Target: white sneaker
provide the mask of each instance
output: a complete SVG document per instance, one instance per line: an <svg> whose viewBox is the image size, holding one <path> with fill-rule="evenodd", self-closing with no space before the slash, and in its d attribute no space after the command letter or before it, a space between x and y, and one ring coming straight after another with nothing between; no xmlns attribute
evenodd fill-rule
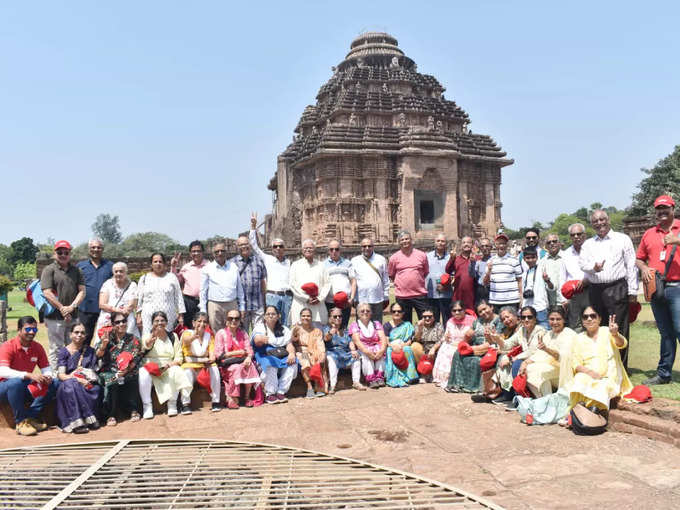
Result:
<svg viewBox="0 0 680 510"><path fill-rule="evenodd" d="M167 406L167 415L170 417L177 416L178 412L177 407L177 403L172 401L168 401Z"/></svg>
<svg viewBox="0 0 680 510"><path fill-rule="evenodd" d="M148 404L143 404L143 418L146 419L151 419L154 417L152 404L150 403Z"/></svg>

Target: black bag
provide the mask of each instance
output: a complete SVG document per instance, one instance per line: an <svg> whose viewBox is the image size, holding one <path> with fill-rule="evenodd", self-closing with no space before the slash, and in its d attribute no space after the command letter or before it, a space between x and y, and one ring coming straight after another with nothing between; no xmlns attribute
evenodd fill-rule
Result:
<svg viewBox="0 0 680 510"><path fill-rule="evenodd" d="M594 407L589 409L579 402L570 412L572 431L578 435L598 435L605 432L608 422L599 409Z"/></svg>
<svg viewBox="0 0 680 510"><path fill-rule="evenodd" d="M286 348L284 347L276 347L265 352L269 356L273 356L277 358L282 359L287 358L289 354Z"/></svg>
<svg viewBox="0 0 680 510"><path fill-rule="evenodd" d="M664 291L665 283L667 274L674 257L678 245L674 245L671 251L669 258L666 263L663 275L659 274L659 272L654 272L655 278L655 285L656 289L652 297L653 300L657 300L664 299L665 296Z"/></svg>
<svg viewBox="0 0 680 510"><path fill-rule="evenodd" d="M225 368L231 365L241 363L245 360L246 356L230 356L228 357L221 357L216 361L220 367Z"/></svg>

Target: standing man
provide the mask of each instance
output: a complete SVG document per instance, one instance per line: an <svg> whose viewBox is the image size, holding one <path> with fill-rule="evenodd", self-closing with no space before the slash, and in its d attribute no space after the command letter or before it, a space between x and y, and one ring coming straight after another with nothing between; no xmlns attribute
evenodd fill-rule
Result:
<svg viewBox="0 0 680 510"><path fill-rule="evenodd" d="M353 268L355 272L357 287L357 296L356 301L359 303L367 303L371 306L372 320L376 320L382 323L384 309L389 303L389 294L390 282L387 269L387 262L383 256L374 252L374 248L373 241L369 238L363 238L360 243L361 249L361 254L354 257L351 262Z"/></svg>
<svg viewBox="0 0 680 510"><path fill-rule="evenodd" d="M266 268L262 259L252 254L252 250L247 236L239 236L237 240L237 248L240 253L230 260L238 267L243 287L245 299L245 313L241 313L241 322L242 326L246 331L250 331L255 324L263 320L264 316L264 297L267 286L266 282L267 276Z"/></svg>
<svg viewBox="0 0 680 510"><path fill-rule="evenodd" d="M579 264L590 284L588 288L591 305L595 308L602 318L602 323L607 324L610 316L614 316L620 332L628 341L628 345L620 351L622 363L627 368L630 341L629 332L629 302L637 300L638 281L635 251L630 236L611 230L608 214L602 209L591 212L591 223L596 235L584 242L579 258Z"/></svg>
<svg viewBox="0 0 680 510"><path fill-rule="evenodd" d="M487 264L491 257L492 244L488 238L482 238L480 241L480 256L474 263L474 267L473 271L475 276L475 308L481 300L489 301L489 286L484 283L484 277L487 268Z"/></svg>
<svg viewBox="0 0 680 510"><path fill-rule="evenodd" d="M258 246L257 237L257 217L254 212L251 216L251 228L249 234L249 238L250 246L258 256L264 262L267 276L267 284L265 301L267 306L271 305L277 307L281 315L282 322L287 326L290 326L290 310L292 302L292 291L290 290L289 277L291 262L285 255L285 248L284 241L279 238L272 239L272 249L273 255L264 253Z"/></svg>
<svg viewBox="0 0 680 510"><path fill-rule="evenodd" d="M561 251L561 243L558 235L553 233L549 233L546 239L547 255L541 260L543 271L542 277L546 284L548 303L548 309L556 305L564 302L561 295L561 288L564 281L561 279L564 272L564 260Z"/></svg>
<svg viewBox="0 0 680 510"><path fill-rule="evenodd" d="M509 239L505 233L499 233L495 239L497 254L491 257L487 263L486 272L484 278L484 284L489 286L489 304L492 304L497 314L503 306L511 306L519 309L522 304L522 267L518 259L512 256L507 252L507 248Z"/></svg>
<svg viewBox="0 0 680 510"><path fill-rule="evenodd" d="M547 252L539 246L540 238L540 231L537 227L532 227L527 230L525 237L525 247L535 247L536 249L539 260L546 256ZM522 269L526 270L528 266L523 259L523 251L519 255L519 260L522 265Z"/></svg>
<svg viewBox="0 0 680 510"><path fill-rule="evenodd" d="M341 246L340 241L333 239L328 244L329 257L325 260L324 264L329 276L331 286L325 302L328 313L332 309L337 307L334 301L335 294L339 292L343 292L348 296L347 305L342 309L342 320L341 327L343 330L347 327L350 317L352 306L355 300L357 284L356 283L356 275L350 261L341 256Z"/></svg>
<svg viewBox="0 0 680 510"><path fill-rule="evenodd" d="M18 336L6 342L0 346L0 403L8 402L14 414L17 434L26 436L35 435L39 432L47 430L47 425L40 420L39 416L45 405L56 395L56 385L53 381L54 375L51 369L43 347L34 340L38 330L38 325L34 317L25 316L18 319ZM35 397L31 390L44 392L42 396ZM40 368L40 373L33 373L36 367ZM26 407L26 402L30 400L30 407Z"/></svg>
<svg viewBox="0 0 680 510"><path fill-rule="evenodd" d="M233 263L227 260L226 243L218 240L213 247L214 260L202 268L201 273L199 308L201 312L207 313L211 329L215 334L226 326L227 313L232 310L245 311L245 298L241 279L238 267Z"/></svg>
<svg viewBox="0 0 680 510"><path fill-rule="evenodd" d="M582 247L585 240L585 226L580 223L576 223L569 226L568 230L572 243L570 247L562 251L563 265L563 273L560 279L562 283L569 281L575 280L580 282L574 294L571 299L567 301L568 321L568 326L575 331L579 332L583 331L581 319L582 312L590 305L587 288L588 282L585 278L585 274L581 269L579 265L579 259ZM561 292L561 287L557 289Z"/></svg>
<svg viewBox="0 0 680 510"><path fill-rule="evenodd" d="M450 281L446 286L440 282L441 278L444 274L451 273L449 266L450 257L447 251L447 241L444 234L438 234L434 242L434 250L427 253L429 271L425 281L426 282L427 296L429 304L433 310L435 322L439 322L441 318L445 325L450 316L450 306L452 293ZM455 249L452 254L455 258Z"/></svg>
<svg viewBox="0 0 680 510"><path fill-rule="evenodd" d="M68 241L60 240L54 245L55 261L45 267L41 275L41 286L44 296L54 308L52 312L46 315L45 320L48 336L48 357L53 374L57 372L57 351L70 342L69 323L78 318L78 307L85 297L86 290L84 277L81 270L70 262L70 256L72 247Z"/></svg>
<svg viewBox="0 0 680 510"><path fill-rule="evenodd" d="M456 255L455 247L452 249L450 258L446 268L447 273L453 274L453 300L458 300L463 301L465 309L475 310L474 271L474 262L472 252L474 242L471 237L466 236L461 239L461 251L460 255Z"/></svg>
<svg viewBox="0 0 680 510"><path fill-rule="evenodd" d="M657 374L642 383L646 385L667 384L671 382L672 369L675 359L677 343L680 339L680 253L680 221L674 218L675 203L672 197L663 194L655 200L654 205L657 225L645 231L638 248L636 265L640 270L643 282L646 283L655 278L653 270L661 274L666 273L663 298L653 298L651 302L652 309L660 335L660 358L657 369Z"/></svg>
<svg viewBox="0 0 680 510"><path fill-rule="evenodd" d="M320 328L327 324L328 314L324 301L330 289L330 282L327 271L323 263L314 259L316 244L313 240L307 239L302 242L302 257L291 264L289 279L290 286L293 294L293 302L291 308L291 324L297 324L300 320L300 313L303 308L309 308L312 313L312 321L316 327ZM314 284L317 292L309 293L303 287L308 287L308 284Z"/></svg>
<svg viewBox="0 0 680 510"><path fill-rule="evenodd" d="M193 329L193 320L195 316L199 311L201 271L208 263L204 256L204 247L201 241L195 240L190 243L189 248L191 260L185 264L178 270L180 255L176 254L171 260L171 270L177 277L182 288L185 311L183 318L184 326L189 329Z"/></svg>
<svg viewBox="0 0 680 510"><path fill-rule="evenodd" d="M401 249L390 257L388 264L388 272L390 279L394 282L396 299L404 311L404 320L412 322L412 312L415 307L418 319L422 318L422 314L429 305L427 298L427 290L425 286L425 279L430 271L427 256L423 251L413 248L411 234L407 231L401 231L398 237Z"/></svg>
<svg viewBox="0 0 680 510"><path fill-rule="evenodd" d="M103 241L97 237L88 242L89 259L80 262L76 265L82 273L84 278L86 291L85 297L79 307L79 312L78 317L80 321L85 327L86 334L85 343L89 345L93 336L96 324L100 314L99 303L99 293L104 282L113 277L113 263L109 260L103 259Z"/></svg>
<svg viewBox="0 0 680 510"><path fill-rule="evenodd" d="M523 272L522 277L523 286L522 290L523 306L531 306L535 309L537 323L544 327L547 331L551 329L548 321L548 313L549 303L548 292L553 285L550 279L547 275L545 265L545 258L539 261L537 255L537 251L535 247L527 247L523 252L528 269ZM561 293L559 303L564 302Z"/></svg>

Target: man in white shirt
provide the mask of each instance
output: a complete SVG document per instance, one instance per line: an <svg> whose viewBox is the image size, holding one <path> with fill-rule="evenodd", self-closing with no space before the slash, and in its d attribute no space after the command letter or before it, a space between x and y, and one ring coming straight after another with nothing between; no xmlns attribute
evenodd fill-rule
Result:
<svg viewBox="0 0 680 510"><path fill-rule="evenodd" d="M382 323L383 313L384 308L389 304L389 293L390 283L387 268L387 263L385 258L381 255L374 252L374 248L373 241L369 238L365 238L361 240L361 254L352 258L351 263L356 276L357 292L356 299L357 303L366 303L370 305L372 313L372 319Z"/></svg>
<svg viewBox="0 0 680 510"><path fill-rule="evenodd" d="M555 286L547 275L545 265L545 259L538 261L538 253L534 246L525 248L523 252L523 258L527 265L527 269L523 273L522 277L523 293L523 306L532 306L536 311L536 315L537 323L549 330L548 314L549 302L548 292L550 288ZM560 295L559 303L564 302Z"/></svg>
<svg viewBox="0 0 680 510"><path fill-rule="evenodd" d="M339 241L334 239L328 243L329 257L325 260L324 264L329 276L331 287L325 301L326 307L328 312L337 306L334 301L334 296L339 292L343 292L348 296L347 305L342 309L342 316L341 329L347 327L356 293L356 281L355 272L349 260L341 256L341 245Z"/></svg>
<svg viewBox="0 0 680 510"><path fill-rule="evenodd" d="M305 308L309 308L312 313L312 321L315 327L321 327L327 324L328 314L324 301L330 290L330 282L327 270L322 262L314 259L316 244L313 240L307 239L302 242L302 257L291 264L289 279L290 286L293 293L293 302L291 308L291 324L297 324L300 320L300 312ZM315 296L303 290L304 284L315 284L317 291Z"/></svg>
<svg viewBox="0 0 680 510"><path fill-rule="evenodd" d="M561 252L563 263L563 273L561 279L561 285L565 282L575 280L580 282L577 291L567 303L568 319L568 326L572 329L578 332L583 331L581 319L582 312L590 305L587 288L588 282L585 278L585 275L579 265L580 252L585 240L585 226L580 223L576 223L569 226L568 231L573 244Z"/></svg>
<svg viewBox="0 0 680 510"><path fill-rule="evenodd" d="M251 216L251 228L249 234L249 241L252 248L256 255L262 259L265 265L267 273L265 302L267 306L276 306L280 313L282 321L286 326L290 326L290 312L293 296L289 283L289 276L291 263L289 258L285 257L285 248L284 241L279 238L272 239L272 250L273 254L267 254L259 247L257 239L257 216L254 212Z"/></svg>
<svg viewBox="0 0 680 510"><path fill-rule="evenodd" d="M245 296L238 266L234 263L227 260L226 242L218 241L213 247L214 260L205 266L201 271L200 295L199 306L200 311L208 314L210 326L214 334L225 327L227 313L231 310L245 311Z"/></svg>
<svg viewBox="0 0 680 510"><path fill-rule="evenodd" d="M620 351L622 363L627 369L629 336L629 302L637 301L638 281L638 271L635 263L636 256L631 239L625 234L611 230L608 214L603 210L594 210L591 215L591 224L597 235L584 241L579 258L579 266L590 284L588 288L590 302L602 317L602 324L607 324L610 316L614 315L621 334L628 339L628 346Z"/></svg>

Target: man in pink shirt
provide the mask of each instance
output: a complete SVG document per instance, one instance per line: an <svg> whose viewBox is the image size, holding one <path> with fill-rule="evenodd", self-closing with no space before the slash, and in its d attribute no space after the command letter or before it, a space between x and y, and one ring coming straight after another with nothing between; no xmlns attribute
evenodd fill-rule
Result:
<svg viewBox="0 0 680 510"><path fill-rule="evenodd" d="M425 280L429 272L429 266L426 254L418 249L413 248L411 234L406 231L401 231L398 238L401 249L390 257L388 264L388 275L394 283L396 300L404 310L404 320L412 323L412 314L414 307L419 320L426 308L429 308Z"/></svg>
<svg viewBox="0 0 680 510"><path fill-rule="evenodd" d="M191 259L192 260L185 264L178 270L180 255L176 254L171 261L171 270L177 276L183 291L183 297L186 310L184 317L184 326L191 329L194 317L199 310L199 298L201 275L201 270L208 262L204 257L204 245L197 240L190 243L189 247Z"/></svg>

